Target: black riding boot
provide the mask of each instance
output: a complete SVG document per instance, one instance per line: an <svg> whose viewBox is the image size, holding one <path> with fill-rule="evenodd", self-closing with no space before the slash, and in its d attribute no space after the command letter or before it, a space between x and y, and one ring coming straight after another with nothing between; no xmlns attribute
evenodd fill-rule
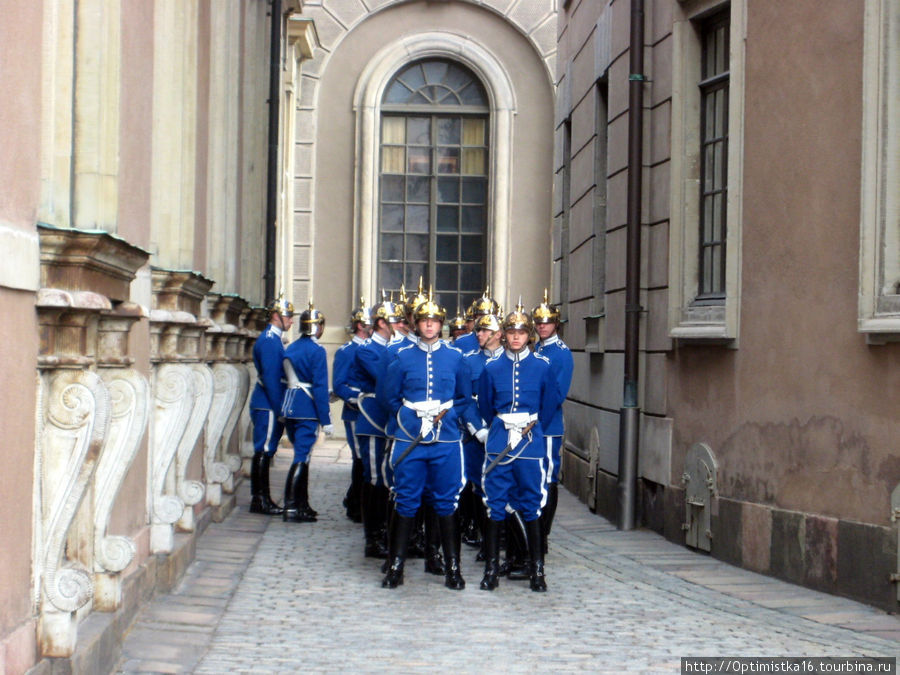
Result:
<svg viewBox="0 0 900 675"><path fill-rule="evenodd" d="M379 516L379 511L375 486L365 482L362 487L362 512L365 543L365 557L384 559L388 557L388 552L385 547L381 535Z"/></svg>
<svg viewBox="0 0 900 675"><path fill-rule="evenodd" d="M543 530L543 551L546 556L547 551L548 541L556 511L558 502L558 483L550 483L548 486L548 493L547 502L543 510L540 518Z"/></svg>
<svg viewBox="0 0 900 675"><path fill-rule="evenodd" d="M351 482L343 501L347 518L354 522L358 523L362 522L361 509L361 495L363 480L363 463L361 459L354 457L352 461L351 474Z"/></svg>
<svg viewBox="0 0 900 675"><path fill-rule="evenodd" d="M476 555L476 561L480 562L486 560L485 534L488 520L486 507L482 499L476 495L474 506L475 517L478 529L482 533L481 542L479 547L479 551ZM498 552L500 545L498 532Z"/></svg>
<svg viewBox="0 0 900 675"><path fill-rule="evenodd" d="M511 580L528 580L530 576L528 564L528 545L525 524L520 514L515 511L509 511L505 520L507 539L506 559L501 570L501 575L505 575Z"/></svg>
<svg viewBox="0 0 900 675"><path fill-rule="evenodd" d="M547 589L544 572L543 543L542 526L539 518L535 520L525 523L527 534L530 557L530 587L532 591L539 592L545 592Z"/></svg>
<svg viewBox="0 0 900 675"><path fill-rule="evenodd" d="M454 590L461 590L465 588L465 582L461 574L459 554L459 537L457 517L455 513L447 516L438 517L442 545L444 556L445 586Z"/></svg>
<svg viewBox="0 0 900 675"><path fill-rule="evenodd" d="M285 483L285 505L282 519L286 522L315 522L317 518L308 512L308 505L304 500L303 478L305 473L308 481L308 473L304 472L304 467L308 472L308 465L299 463L291 464Z"/></svg>
<svg viewBox="0 0 900 675"><path fill-rule="evenodd" d="M424 511L424 539L425 543L424 560L424 568L426 573L437 575L441 575L445 574L443 559L441 555L441 548L440 527L438 517L431 506L423 503L422 507L419 511Z"/></svg>
<svg viewBox="0 0 900 675"><path fill-rule="evenodd" d="M502 521L496 521L488 519L484 526L484 534L483 538L485 557L485 569L484 576L480 585L481 590L491 591L498 587L499 567L499 531Z"/></svg>
<svg viewBox="0 0 900 675"><path fill-rule="evenodd" d="M414 518L406 517L395 513L391 522L389 564L386 574L382 581L382 588L395 588L403 584L403 571L410 531L413 525Z"/></svg>
<svg viewBox="0 0 900 675"><path fill-rule="evenodd" d="M307 461L306 463L301 464L300 473L300 488L299 493L296 498L298 505L298 511L303 512L314 521L317 519L318 512L311 507L309 503L309 494L308 489L310 470L310 466Z"/></svg>
<svg viewBox="0 0 900 675"><path fill-rule="evenodd" d="M253 455L251 462L251 501L249 509L250 513L257 513L267 515L282 515L282 509L271 498L269 484L269 469L271 458L263 452L258 452Z"/></svg>

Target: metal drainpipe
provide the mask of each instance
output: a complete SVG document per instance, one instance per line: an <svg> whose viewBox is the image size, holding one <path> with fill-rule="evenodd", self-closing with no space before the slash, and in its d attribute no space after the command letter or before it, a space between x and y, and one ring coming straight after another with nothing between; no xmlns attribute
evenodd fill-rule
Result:
<svg viewBox="0 0 900 675"><path fill-rule="evenodd" d="M634 530L637 499L637 476L640 409L638 405L639 337L641 260L642 149L643 143L643 87L644 0L631 0L628 157L627 218L624 382L623 406L620 412L619 471L617 487L618 509L617 527L621 530Z"/></svg>
<svg viewBox="0 0 900 675"><path fill-rule="evenodd" d="M270 72L269 95L267 186L265 234L265 244L264 299L267 306L275 297L276 263L276 251L277 245L276 230L278 187L278 156L281 50L281 31L282 5L281 0L271 0Z"/></svg>

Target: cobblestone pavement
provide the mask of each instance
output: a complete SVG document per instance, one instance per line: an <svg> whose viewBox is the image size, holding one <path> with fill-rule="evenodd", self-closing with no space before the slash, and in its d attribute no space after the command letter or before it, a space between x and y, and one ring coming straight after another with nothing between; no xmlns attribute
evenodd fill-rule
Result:
<svg viewBox="0 0 900 675"><path fill-rule="evenodd" d="M648 531L621 532L562 490L546 563L548 593L531 593L527 582L502 581L492 594L478 589L483 567L472 548L464 546L462 570L469 586L460 593L444 588L443 578L424 574L421 560L408 560L405 584L396 590L381 589L380 561L364 558L361 526L347 520L340 504L349 479L348 448L337 440L316 447L311 472L311 504L321 513L316 524L293 524L247 513L248 485L241 485L239 507L221 524L211 524L199 541L197 559L174 592L156 599L139 614L124 642L118 673L422 672L451 669L460 672L609 672L679 673L681 656L897 656L900 651L900 619L859 603L813 591L744 570L688 550ZM280 451L271 485L280 486L292 454Z"/></svg>

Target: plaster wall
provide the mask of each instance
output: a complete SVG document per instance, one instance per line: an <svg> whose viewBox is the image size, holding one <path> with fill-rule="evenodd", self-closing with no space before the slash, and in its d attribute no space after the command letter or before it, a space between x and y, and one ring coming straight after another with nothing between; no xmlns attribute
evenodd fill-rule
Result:
<svg viewBox="0 0 900 675"><path fill-rule="evenodd" d="M442 30L464 35L491 50L507 71L516 97L511 177L512 187L510 226L514 260L510 268L510 297L498 298L508 308L521 293L525 304L538 301L541 290L549 280L550 206L552 183L548 158L552 156L552 89L540 56L522 35L497 14L467 3L408 3L373 14L345 36L330 57L318 83L314 212L315 226L313 273L315 302L328 316L341 317L326 334L327 341L344 342L339 322L358 299L354 297L353 278L354 164L357 158L356 120L353 109L353 94L361 72L372 57L387 44L417 32Z"/></svg>
<svg viewBox="0 0 900 675"><path fill-rule="evenodd" d="M0 425L4 433L2 448L4 471L0 473L0 494L4 495L0 508L0 567L3 573L0 583L0 663L8 657L2 644L11 631L31 618L32 608L31 593L32 497L34 466L36 375L38 335L33 293L38 288L38 242L34 230L40 193L41 90L37 83L41 82L42 61L39 54L24 61L18 55L34 52L34 45L41 44L43 14L41 4L25 0L15 0L5 9L16 20L0 22L0 63L16 63L16 68L0 68L0 91L4 91L4 104L0 108L0 144L5 159L0 164L0 241L4 252L0 284L0 310L7 319L0 327Z"/></svg>
<svg viewBox="0 0 900 675"><path fill-rule="evenodd" d="M696 441L708 442L720 460L719 489L722 496L737 500L885 526L889 525L890 493L900 479L900 463L896 451L896 402L900 393L900 345L870 346L856 328L858 284L861 131L862 5L835 0L800 0L790 3L756 2L748 12L743 244L740 349L681 347L670 356L668 407L675 423L671 481L676 483L686 450ZM796 39L799 26L807 39Z"/></svg>

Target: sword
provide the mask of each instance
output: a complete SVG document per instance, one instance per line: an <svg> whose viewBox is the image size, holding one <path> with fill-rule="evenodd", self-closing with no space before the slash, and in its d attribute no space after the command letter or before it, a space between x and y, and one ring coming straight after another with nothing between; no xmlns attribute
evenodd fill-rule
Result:
<svg viewBox="0 0 900 675"><path fill-rule="evenodd" d="M393 464L394 468L407 457L408 454L420 444L423 439L423 434L421 431L407 447ZM449 408L442 410L432 419L433 428L436 428L438 423L443 417L449 409Z"/></svg>
<svg viewBox="0 0 900 675"><path fill-rule="evenodd" d="M511 451L513 448L513 444L508 444L490 463L485 470L483 475L486 475L494 469L498 463L502 461ZM536 424L538 420L534 420L524 427L521 433L522 439L526 436Z"/></svg>

